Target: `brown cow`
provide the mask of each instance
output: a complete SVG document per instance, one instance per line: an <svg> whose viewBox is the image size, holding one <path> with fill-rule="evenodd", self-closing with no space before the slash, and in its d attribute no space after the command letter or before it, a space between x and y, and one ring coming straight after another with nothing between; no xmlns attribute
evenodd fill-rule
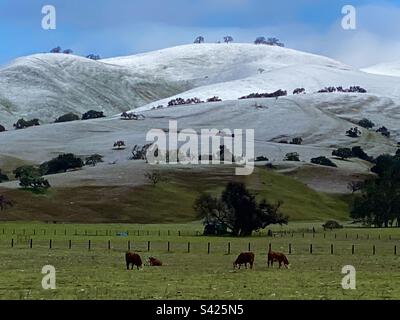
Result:
<svg viewBox="0 0 400 320"><path fill-rule="evenodd" d="M289 268L289 262L286 256L282 253L278 252L274 252L270 249L268 253L268 260L267 258L268 267L269 267L271 263L271 267L273 267L273 262L275 261L279 263L279 268L281 268L282 264L287 268Z"/></svg>
<svg viewBox="0 0 400 320"><path fill-rule="evenodd" d="M131 270L133 269L134 265L136 266L138 270L143 266L142 260L140 256L138 254L131 252L127 251L125 256L126 258L126 264L128 271L129 269L129 265L132 264Z"/></svg>
<svg viewBox="0 0 400 320"><path fill-rule="evenodd" d="M238 267L240 270L241 265L243 265L244 263L246 270L247 268L247 264L251 264L250 265L251 270L253 267L255 256L253 252L242 252L237 258L233 264L233 267L236 268L236 266L240 266Z"/></svg>
<svg viewBox="0 0 400 320"><path fill-rule="evenodd" d="M159 260L153 257L149 257L149 260L150 266L162 266L162 262Z"/></svg>

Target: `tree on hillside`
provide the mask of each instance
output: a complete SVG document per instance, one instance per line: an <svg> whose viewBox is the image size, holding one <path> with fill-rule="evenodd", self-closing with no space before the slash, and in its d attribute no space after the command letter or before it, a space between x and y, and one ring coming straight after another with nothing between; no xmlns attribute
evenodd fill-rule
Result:
<svg viewBox="0 0 400 320"><path fill-rule="evenodd" d="M204 43L205 40L203 36L199 36L195 39L194 43L197 44Z"/></svg>
<svg viewBox="0 0 400 320"><path fill-rule="evenodd" d="M62 52L65 54L73 54L73 50L69 49L67 49Z"/></svg>
<svg viewBox="0 0 400 320"><path fill-rule="evenodd" d="M200 195L194 203L194 207L199 216L204 216L204 224L206 229L211 225L223 225L234 236L250 236L253 231L257 231L263 229L272 224L288 224L288 217L283 215L279 210L282 204L281 201L274 205L268 203L265 199L258 203L255 198L245 186L243 183L231 182L227 185L220 198L213 198L212 196L205 194Z"/></svg>
<svg viewBox="0 0 400 320"><path fill-rule="evenodd" d="M261 36L262 37L257 37L255 41L254 40L254 44L267 44L267 41L265 37Z"/></svg>
<svg viewBox="0 0 400 320"><path fill-rule="evenodd" d="M59 45L58 47L56 47L50 50L50 53L61 53L62 49Z"/></svg>
<svg viewBox="0 0 400 320"><path fill-rule="evenodd" d="M95 60L96 61L101 59L100 55L92 54L90 54L85 57L92 60Z"/></svg>
<svg viewBox="0 0 400 320"><path fill-rule="evenodd" d="M364 128L369 129L373 128L375 125L372 121L366 118L363 119L358 122L358 125Z"/></svg>
<svg viewBox="0 0 400 320"><path fill-rule="evenodd" d="M284 161L293 161L298 162L300 161L299 154L297 152L293 152L291 153L287 153L285 156Z"/></svg>
<svg viewBox="0 0 400 320"><path fill-rule="evenodd" d="M347 132L346 130L346 135L352 138L357 138L361 136L362 132L356 127L352 128L350 128Z"/></svg>
<svg viewBox="0 0 400 320"><path fill-rule="evenodd" d="M1 125L0 126L0 132L2 132L6 131L5 127Z"/></svg>
<svg viewBox="0 0 400 320"><path fill-rule="evenodd" d="M361 195L355 199L351 213L351 217L357 220L361 220L365 223L379 227L387 227L395 222L400 226L400 159L395 156L383 155L376 159L376 166L371 170L377 174L377 178L366 180L361 190Z"/></svg>
<svg viewBox="0 0 400 320"><path fill-rule="evenodd" d="M319 156L321 157L312 158L311 161L311 163L319 165L332 167L336 167L338 166L329 159L323 156Z"/></svg>
<svg viewBox="0 0 400 320"><path fill-rule="evenodd" d="M351 149L347 148L340 148L338 149L333 151L332 154L332 155L341 159L342 160L344 160L353 157L353 153Z"/></svg>
<svg viewBox="0 0 400 320"><path fill-rule="evenodd" d="M77 169L82 168L84 164L82 160L78 157L71 153L67 154L62 154L55 158L49 161L45 162L40 165L40 167L42 174L47 175L52 174L56 174L61 172L65 172L71 169Z"/></svg>
<svg viewBox="0 0 400 320"><path fill-rule="evenodd" d="M224 39L225 44L226 43L230 43L234 41L233 37L231 36L225 36Z"/></svg>
<svg viewBox="0 0 400 320"><path fill-rule="evenodd" d="M39 190L46 189L50 187L48 180L47 180L42 177L42 173L40 169L36 167L32 166L23 166L18 168L13 171L14 175L15 173L15 178L19 180L20 182L20 186L23 188L27 189L29 188L35 190Z"/></svg>

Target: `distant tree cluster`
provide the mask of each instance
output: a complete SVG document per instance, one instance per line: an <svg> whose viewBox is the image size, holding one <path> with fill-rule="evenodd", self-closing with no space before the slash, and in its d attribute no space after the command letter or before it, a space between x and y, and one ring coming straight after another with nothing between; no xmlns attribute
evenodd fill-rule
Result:
<svg viewBox="0 0 400 320"><path fill-rule="evenodd" d="M85 57L92 60L95 60L96 61L101 59L100 55L92 54L90 54Z"/></svg>
<svg viewBox="0 0 400 320"><path fill-rule="evenodd" d="M357 138L361 136L362 132L356 127L352 128L350 128L347 132L346 130L346 135L349 137L353 138Z"/></svg>
<svg viewBox="0 0 400 320"><path fill-rule="evenodd" d="M121 119L124 120L144 120L145 118L146 117L142 114L138 114L133 112L123 112L121 115Z"/></svg>
<svg viewBox="0 0 400 320"><path fill-rule="evenodd" d="M40 126L39 119L35 119L29 120L27 121L21 118L14 124L13 125L14 128L18 130L21 129L23 129L34 126Z"/></svg>
<svg viewBox="0 0 400 320"><path fill-rule="evenodd" d="M1 125L0 126L0 132L2 132L6 131L5 127Z"/></svg>
<svg viewBox="0 0 400 320"><path fill-rule="evenodd" d="M340 86L339 87L335 87L331 86L333 87L325 87L325 88L318 91L318 93L332 93L336 92L347 93L367 93L367 90L359 86L352 86L347 89L344 89L344 88Z"/></svg>
<svg viewBox="0 0 400 320"><path fill-rule="evenodd" d="M63 49L59 46L56 47L50 50L50 53L58 53L69 54L73 54L73 50L69 49L61 50Z"/></svg>
<svg viewBox="0 0 400 320"><path fill-rule="evenodd" d="M275 98L283 96L287 96L287 91L284 91L280 89L275 92L271 93L253 93L249 95L245 96L239 98L239 100L249 99L258 98Z"/></svg>
<svg viewBox="0 0 400 320"><path fill-rule="evenodd" d="M101 111L90 110L82 115L82 120L86 120L93 119L101 118L105 117L104 113Z"/></svg>
<svg viewBox="0 0 400 320"><path fill-rule="evenodd" d="M261 36L262 37L257 37L254 43L258 45L266 45L275 46L284 47L284 44L280 42L278 38L273 37L266 39L265 37Z"/></svg>
<svg viewBox="0 0 400 320"><path fill-rule="evenodd" d="M196 98L189 98L185 100L186 99L181 98L177 98L172 100L168 102L168 106L170 107L173 106L182 105L186 105L195 104L204 103L204 101L200 100L201 99L194 97Z"/></svg>
<svg viewBox="0 0 400 320"><path fill-rule="evenodd" d="M204 43L205 40L203 36L198 36L194 41L195 44L199 44Z"/></svg>
<svg viewBox="0 0 400 320"><path fill-rule="evenodd" d="M306 92L305 88L297 88L293 91L293 95L302 94L306 94Z"/></svg>
<svg viewBox="0 0 400 320"><path fill-rule="evenodd" d="M9 181L9 179L7 175L1 172L3 171L0 169L0 183Z"/></svg>
<svg viewBox="0 0 400 320"><path fill-rule="evenodd" d="M229 36L225 36L223 39L225 43L230 43L234 41L233 37L228 35Z"/></svg>
<svg viewBox="0 0 400 320"><path fill-rule="evenodd" d="M132 154L130 160L146 160L147 153L148 149L153 145L151 144L145 144L147 145L141 146L135 145L131 152Z"/></svg>
<svg viewBox="0 0 400 320"><path fill-rule="evenodd" d="M340 148L332 152L332 155L343 160L351 158L358 158L362 160L370 162L374 162L374 158L369 156L365 152L360 146L356 146L351 148Z"/></svg>

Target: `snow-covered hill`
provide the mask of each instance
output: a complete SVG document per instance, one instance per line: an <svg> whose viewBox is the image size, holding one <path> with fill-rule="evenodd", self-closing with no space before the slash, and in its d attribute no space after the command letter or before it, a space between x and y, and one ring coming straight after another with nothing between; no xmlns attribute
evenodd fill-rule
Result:
<svg viewBox="0 0 400 320"><path fill-rule="evenodd" d="M164 82L151 74L145 75L136 74L133 70L119 66L98 62L77 56L60 54L39 54L31 56L20 58L4 68L0 70L0 123L9 128L19 117L30 118L36 117L45 122L52 122L58 117L68 112L81 114L91 109L104 111L106 115L112 115L118 112L134 108L154 100L169 96L187 88L175 82Z"/></svg>
<svg viewBox="0 0 400 320"><path fill-rule="evenodd" d="M178 95L192 89L201 88L208 95L218 94L225 99L237 99L237 93L248 94L254 91L263 91L276 88L286 88L290 90L295 87L310 84L310 91L324 84L359 84L357 72L350 67L328 58L284 48L249 44L192 44L131 56L95 61L73 55L55 54L41 54L20 58L0 70L0 123L9 128L20 117L31 118L36 117L45 122L51 122L60 115L69 112L82 113L92 109L104 111L107 116L142 106L160 99ZM380 79L374 79L372 83L381 83Z"/></svg>
<svg viewBox="0 0 400 320"><path fill-rule="evenodd" d="M384 63L372 66L362 69L362 71L372 74L383 75L389 76L400 77L400 61L395 61L397 62L392 62Z"/></svg>

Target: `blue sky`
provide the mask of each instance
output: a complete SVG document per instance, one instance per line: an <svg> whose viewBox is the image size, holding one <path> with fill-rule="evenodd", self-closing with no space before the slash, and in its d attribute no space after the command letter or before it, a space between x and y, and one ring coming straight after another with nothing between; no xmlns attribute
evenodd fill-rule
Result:
<svg viewBox="0 0 400 320"><path fill-rule="evenodd" d="M216 42L229 33L237 42L251 42L258 36L275 36L285 43L287 47L325 55L356 66L365 66L387 61L400 60L400 0L393 1L350 0L346 1L336 0L282 0L278 1L254 0L86 0L0 0L0 64L5 64L17 57L34 53L45 52L56 46L73 49L76 54L83 55L94 53L107 57L133 54L192 42L197 35L203 35L207 42ZM357 8L357 29L348 31L341 29L342 7L349 3ZM43 5L54 5L57 11L57 30L44 30L40 27L43 16L41 12Z"/></svg>

